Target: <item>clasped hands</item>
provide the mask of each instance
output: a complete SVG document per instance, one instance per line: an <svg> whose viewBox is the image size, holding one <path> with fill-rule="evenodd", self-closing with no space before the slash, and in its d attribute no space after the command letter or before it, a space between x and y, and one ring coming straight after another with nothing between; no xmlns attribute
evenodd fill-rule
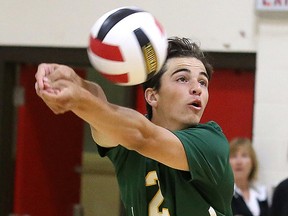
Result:
<svg viewBox="0 0 288 216"><path fill-rule="evenodd" d="M69 67L64 65L54 64L40 64L35 75L36 80L35 85L35 89L37 94L55 114L59 114L64 113L68 111L72 111L76 107L79 102L80 94L82 87L83 80L76 73L73 69Z"/></svg>

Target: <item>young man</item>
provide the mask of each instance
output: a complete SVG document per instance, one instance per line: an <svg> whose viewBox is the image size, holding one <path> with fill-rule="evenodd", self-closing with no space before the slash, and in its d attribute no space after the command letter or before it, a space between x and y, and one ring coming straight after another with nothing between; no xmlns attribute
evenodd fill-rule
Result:
<svg viewBox="0 0 288 216"><path fill-rule="evenodd" d="M121 195L128 216L186 216L190 215L205 216L211 215L224 216L233 215L230 207L233 191L233 174L229 162L229 145L220 127L214 122L199 124L200 120L208 101L208 86L212 73L212 68L197 45L187 38L169 38L168 55L164 66L157 74L144 84L146 101L148 110L148 118L134 110L112 104L108 102L103 91L99 85L82 79L69 67L55 64L41 64L38 68L35 87L38 94L55 114L71 111L90 124L93 138L97 144L100 155L109 157L115 167Z"/></svg>

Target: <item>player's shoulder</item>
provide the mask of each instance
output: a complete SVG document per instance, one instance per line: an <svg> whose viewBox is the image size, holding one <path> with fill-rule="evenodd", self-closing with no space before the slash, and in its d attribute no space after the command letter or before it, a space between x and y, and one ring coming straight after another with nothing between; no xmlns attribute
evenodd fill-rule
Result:
<svg viewBox="0 0 288 216"><path fill-rule="evenodd" d="M201 136L204 140L209 141L213 143L224 144L225 148L229 146L228 141L222 129L219 124L214 121L208 121L210 122L202 123L197 125L196 130L198 129L198 130L197 134L201 135Z"/></svg>
<svg viewBox="0 0 288 216"><path fill-rule="evenodd" d="M201 123L196 126L198 128L204 128L212 130L216 130L220 132L223 132L222 129L219 124L214 121L209 121L205 123Z"/></svg>
<svg viewBox="0 0 288 216"><path fill-rule="evenodd" d="M185 129L173 132L179 137L179 136L184 137L194 137L194 138L198 137L198 141L202 140L204 142L209 143L213 142L214 143L216 142L223 143L227 144L227 140L226 137L222 131L221 127L215 122L213 121L209 121L209 122L197 124Z"/></svg>

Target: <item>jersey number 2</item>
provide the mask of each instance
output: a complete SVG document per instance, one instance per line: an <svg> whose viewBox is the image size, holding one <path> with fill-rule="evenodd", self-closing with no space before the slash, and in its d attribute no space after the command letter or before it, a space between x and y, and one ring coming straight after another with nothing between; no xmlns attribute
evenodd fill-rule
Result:
<svg viewBox="0 0 288 216"><path fill-rule="evenodd" d="M158 184L159 189L152 199L149 204L148 211L148 215L151 216L170 216L169 211L167 208L162 208L160 212L159 206L163 203L164 199L164 198L161 192L157 174L156 171L150 171L146 176L146 187L152 186Z"/></svg>
<svg viewBox="0 0 288 216"><path fill-rule="evenodd" d="M159 208L162 203L163 203L164 199L164 198L161 192L157 174L156 171L150 171L146 176L146 187L152 186L158 184L158 190L152 199L149 204L148 211L148 215L151 216L170 216L169 210L167 208L163 208L161 212ZM215 211L211 206L208 211L209 211L210 216L216 216L216 212Z"/></svg>

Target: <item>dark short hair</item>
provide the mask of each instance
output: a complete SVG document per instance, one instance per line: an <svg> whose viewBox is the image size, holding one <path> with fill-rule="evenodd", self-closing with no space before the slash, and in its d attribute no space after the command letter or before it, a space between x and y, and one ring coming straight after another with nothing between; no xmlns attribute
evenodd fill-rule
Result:
<svg viewBox="0 0 288 216"><path fill-rule="evenodd" d="M143 84L144 93L147 88L152 88L155 90L159 90L161 86L161 78L163 74L167 71L167 60L173 58L192 57L197 59L201 61L203 64L205 68L208 75L208 80L212 79L213 69L211 65L208 61L204 53L197 44L190 39L188 38L170 37L172 38L168 38L168 45L167 56L165 62L163 66L158 73L157 73L144 83ZM150 119L152 118L152 107L146 102L147 117Z"/></svg>

